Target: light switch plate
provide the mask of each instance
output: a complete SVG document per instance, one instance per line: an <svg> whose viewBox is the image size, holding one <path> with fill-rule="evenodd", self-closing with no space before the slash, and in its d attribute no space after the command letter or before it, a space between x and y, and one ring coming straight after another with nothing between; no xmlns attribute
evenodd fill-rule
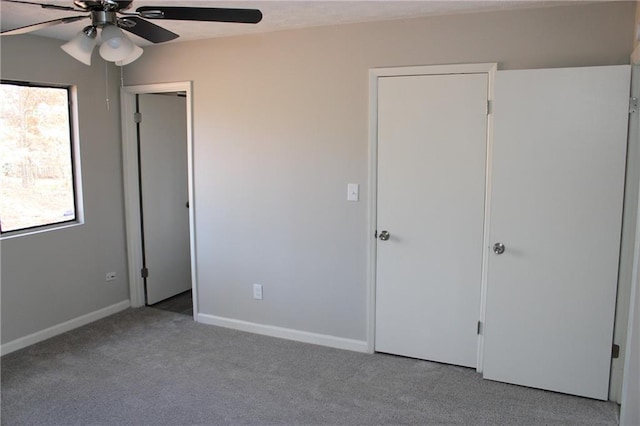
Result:
<svg viewBox="0 0 640 426"><path fill-rule="evenodd" d="M347 200L350 201L358 201L359 199L359 184L348 184L348 188L347 192L348 192Z"/></svg>

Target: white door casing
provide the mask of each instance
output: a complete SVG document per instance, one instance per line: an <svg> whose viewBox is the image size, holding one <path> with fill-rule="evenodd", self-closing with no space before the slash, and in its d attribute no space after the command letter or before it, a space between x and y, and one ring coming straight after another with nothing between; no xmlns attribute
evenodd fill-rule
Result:
<svg viewBox="0 0 640 426"><path fill-rule="evenodd" d="M487 105L489 89L489 75L485 72L463 74L449 73L426 75L382 76L377 79L377 232L388 231L391 237L386 241L377 241L375 312L375 350L407 356L472 367L477 367L477 322L480 316L487 132Z"/></svg>
<svg viewBox="0 0 640 426"><path fill-rule="evenodd" d="M607 400L617 278L625 166L627 121L630 71L628 66L542 70L501 71L496 74L490 224L490 244L502 242L506 252L489 256L484 349L484 378Z"/></svg>
<svg viewBox="0 0 640 426"><path fill-rule="evenodd" d="M191 286L190 263L188 195L186 98L175 94L139 94L138 99L138 109L142 118L139 124L140 181L142 206L144 257L148 275L146 279L146 302L150 305L189 290Z"/></svg>

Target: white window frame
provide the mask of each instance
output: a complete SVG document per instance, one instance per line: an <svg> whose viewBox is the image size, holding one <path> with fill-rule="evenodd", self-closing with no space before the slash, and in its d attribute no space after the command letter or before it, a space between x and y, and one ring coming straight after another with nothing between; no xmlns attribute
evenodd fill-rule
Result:
<svg viewBox="0 0 640 426"><path fill-rule="evenodd" d="M0 84L11 84L30 87L52 88L65 89L68 91L69 113L69 126L71 151L72 182L74 194L75 220L56 223L41 225L9 231L0 232L0 241L14 238L78 226L84 224L84 205L83 200L82 185L79 126L77 103L77 87L73 85L69 85L7 79L1 79Z"/></svg>

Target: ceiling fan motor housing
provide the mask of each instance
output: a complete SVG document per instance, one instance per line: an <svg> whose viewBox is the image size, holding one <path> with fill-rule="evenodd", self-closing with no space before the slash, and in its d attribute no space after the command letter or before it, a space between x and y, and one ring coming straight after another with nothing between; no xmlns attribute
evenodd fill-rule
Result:
<svg viewBox="0 0 640 426"><path fill-rule="evenodd" d="M116 12L112 11L92 11L91 14L92 24L93 26L102 28L106 25L112 24L113 25L117 25L117 17Z"/></svg>

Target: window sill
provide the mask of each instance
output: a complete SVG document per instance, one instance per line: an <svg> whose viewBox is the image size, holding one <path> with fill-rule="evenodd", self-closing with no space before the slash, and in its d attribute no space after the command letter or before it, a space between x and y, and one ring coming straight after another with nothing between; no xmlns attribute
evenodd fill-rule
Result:
<svg viewBox="0 0 640 426"><path fill-rule="evenodd" d="M56 224L40 227L36 229L10 231L0 236L0 241L8 240L17 238L36 235L53 231L60 230L77 227L83 225L85 222L77 221L60 224Z"/></svg>

